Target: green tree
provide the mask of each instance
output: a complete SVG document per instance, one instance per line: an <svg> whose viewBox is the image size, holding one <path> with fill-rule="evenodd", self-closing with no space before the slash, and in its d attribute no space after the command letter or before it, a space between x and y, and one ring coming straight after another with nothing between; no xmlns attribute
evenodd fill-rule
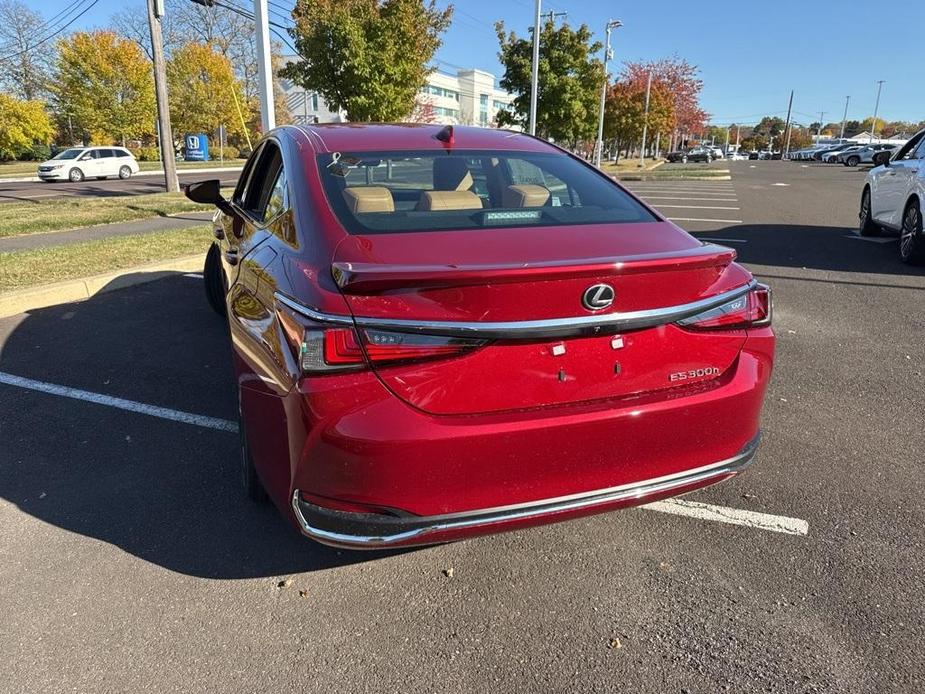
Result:
<svg viewBox="0 0 925 694"><path fill-rule="evenodd" d="M54 132L54 127L42 103L32 100L19 100L9 95L0 93L0 159L14 159L21 153L36 144L46 145L51 142Z"/></svg>
<svg viewBox="0 0 925 694"><path fill-rule="evenodd" d="M155 104L153 78L149 61L136 43L108 31L76 32L57 43L58 55L53 90L57 110L62 119L70 118L72 128L94 143L110 143L150 135L154 129Z"/></svg>
<svg viewBox="0 0 925 694"><path fill-rule="evenodd" d="M200 43L191 42L175 50L166 66L170 104L171 127L176 135L187 133L212 133L224 124L229 135L244 134L235 103L235 97L244 109L244 97L229 60L211 46Z"/></svg>
<svg viewBox="0 0 925 694"><path fill-rule="evenodd" d="M440 35L449 26L453 6L438 10L434 1L412 0L297 0L293 14L295 25L291 32L301 59L286 66L280 74L309 91L318 92L333 110L344 109L350 121L399 121L413 112L417 94L424 85L430 71L428 65L441 43Z"/></svg>
<svg viewBox="0 0 925 694"><path fill-rule="evenodd" d="M761 120L754 128L754 133L766 136L771 135L776 136L782 133L786 127L786 122L782 118L774 116L764 116Z"/></svg>
<svg viewBox="0 0 925 694"><path fill-rule="evenodd" d="M592 33L585 24L574 30L566 23L557 29L554 22L548 21L543 26L540 39L539 82L536 131L538 135L574 146L579 140L595 138L601 90L605 79L603 63L592 56L601 50L600 42L591 43ZM499 59L506 72L499 83L502 88L516 95L511 109L499 112L497 119L500 126L529 127L529 107L531 96L532 38L520 38L513 32L505 34L503 21L495 24L500 46Z"/></svg>

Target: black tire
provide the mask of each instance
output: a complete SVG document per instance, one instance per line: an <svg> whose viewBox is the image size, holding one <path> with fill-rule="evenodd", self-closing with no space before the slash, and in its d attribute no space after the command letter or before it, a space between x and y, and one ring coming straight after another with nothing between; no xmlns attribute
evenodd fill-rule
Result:
<svg viewBox="0 0 925 694"><path fill-rule="evenodd" d="M207 300L211 308L222 317L226 316L226 304L225 300L226 290L220 255L221 251L217 244L213 243L208 250L204 263L203 276L204 288Z"/></svg>
<svg viewBox="0 0 925 694"><path fill-rule="evenodd" d="M132 174L130 167L126 166L122 166L119 170L118 175L119 179L125 180L129 178Z"/></svg>
<svg viewBox="0 0 925 694"><path fill-rule="evenodd" d="M855 167L859 165L860 160L858 156L851 156L845 161L846 165L850 167Z"/></svg>
<svg viewBox="0 0 925 694"><path fill-rule="evenodd" d="M900 239L900 258L905 263L913 265L925 264L925 235L923 235L923 222L919 202L913 198L907 205L903 215L903 221Z"/></svg>
<svg viewBox="0 0 925 694"><path fill-rule="evenodd" d="M256 503L265 503L268 499L267 493L259 477L250 453L243 419L240 414L240 393L239 395L239 420L240 466L242 485L247 498Z"/></svg>
<svg viewBox="0 0 925 694"><path fill-rule="evenodd" d="M882 228L873 221L871 213L871 195L869 187L865 187L861 199L859 214L859 232L861 236L866 237L879 236Z"/></svg>
<svg viewBox="0 0 925 694"><path fill-rule="evenodd" d="M84 175L81 169L74 167L69 171L68 178L70 182L77 183L83 181Z"/></svg>

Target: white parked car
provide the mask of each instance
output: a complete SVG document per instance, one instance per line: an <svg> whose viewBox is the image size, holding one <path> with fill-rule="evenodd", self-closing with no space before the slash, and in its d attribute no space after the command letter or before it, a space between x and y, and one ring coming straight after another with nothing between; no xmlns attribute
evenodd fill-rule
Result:
<svg viewBox="0 0 925 694"><path fill-rule="evenodd" d="M925 264L925 238L923 234L923 213L925 209L925 130L921 130L883 165L875 167L868 172L861 198L859 217L859 228L861 236L875 236L885 229L900 232L900 256L902 261L911 264Z"/></svg>
<svg viewBox="0 0 925 694"><path fill-rule="evenodd" d="M729 161L737 161L748 160L748 156L738 151L732 151L727 154L726 157Z"/></svg>
<svg viewBox="0 0 925 694"><path fill-rule="evenodd" d="M863 146L857 149L845 150L837 155L836 160L846 166L853 167L863 163L872 163L874 155L878 152L886 150L891 150L898 151L899 147L889 144L875 144L873 145Z"/></svg>
<svg viewBox="0 0 925 694"><path fill-rule="evenodd" d="M133 155L124 147L72 147L59 153L51 159L40 164L38 168L38 176L43 182L67 180L73 182L78 182L88 178L104 179L110 177L126 179L139 171L139 166Z"/></svg>

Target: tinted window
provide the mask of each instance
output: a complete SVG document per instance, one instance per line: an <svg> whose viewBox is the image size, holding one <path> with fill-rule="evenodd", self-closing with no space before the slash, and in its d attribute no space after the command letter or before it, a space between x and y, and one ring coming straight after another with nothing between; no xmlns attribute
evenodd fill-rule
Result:
<svg viewBox="0 0 925 694"><path fill-rule="evenodd" d="M288 205L288 197L287 180L284 167L280 165L274 184L270 189L266 205L263 214L263 219L265 223L269 222L287 209Z"/></svg>
<svg viewBox="0 0 925 694"><path fill-rule="evenodd" d="M244 207L244 203L251 180L257 168L257 164L263 150L263 146L259 145L248 160L240 176L232 199L238 205Z"/></svg>
<svg viewBox="0 0 925 694"><path fill-rule="evenodd" d="M431 150L418 152L336 153L319 155L318 162L327 197L344 227L351 233L386 233L513 226L560 226L658 221L653 215L610 180L590 167L564 154L502 151L468 151L457 154Z"/></svg>
<svg viewBox="0 0 925 694"><path fill-rule="evenodd" d="M81 148L71 148L63 151L54 156L53 159L58 160L67 160L76 159L84 150Z"/></svg>
<svg viewBox="0 0 925 694"><path fill-rule="evenodd" d="M266 141L257 154L251 171L245 186L241 194L239 202L240 207L250 214L255 220L264 221L270 199L277 185L282 169L282 157L278 147L273 141ZM285 178L283 177L282 190L285 191Z"/></svg>
<svg viewBox="0 0 925 694"><path fill-rule="evenodd" d="M114 158L116 155L113 149L103 149L99 151L99 158Z"/></svg>
<svg viewBox="0 0 925 694"><path fill-rule="evenodd" d="M127 150L123 149L118 149L114 150L114 155L118 157L129 157L132 155Z"/></svg>

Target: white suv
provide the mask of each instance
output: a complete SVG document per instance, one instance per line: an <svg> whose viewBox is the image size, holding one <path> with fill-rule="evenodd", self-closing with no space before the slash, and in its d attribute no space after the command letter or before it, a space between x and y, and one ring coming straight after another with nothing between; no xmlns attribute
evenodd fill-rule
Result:
<svg viewBox="0 0 925 694"><path fill-rule="evenodd" d="M925 130L921 130L883 165L877 166L868 172L865 186L862 193L859 216L859 229L862 236L877 236L883 228L900 232L900 257L903 262L914 264L925 264L925 235L923 231L923 212L925 208Z"/></svg>
<svg viewBox="0 0 925 694"><path fill-rule="evenodd" d="M68 180L72 182L79 182L86 178L104 179L109 177L128 178L139 171L139 166L133 155L127 149L120 147L75 147L64 150L51 159L40 164L38 168L38 177L43 181Z"/></svg>

